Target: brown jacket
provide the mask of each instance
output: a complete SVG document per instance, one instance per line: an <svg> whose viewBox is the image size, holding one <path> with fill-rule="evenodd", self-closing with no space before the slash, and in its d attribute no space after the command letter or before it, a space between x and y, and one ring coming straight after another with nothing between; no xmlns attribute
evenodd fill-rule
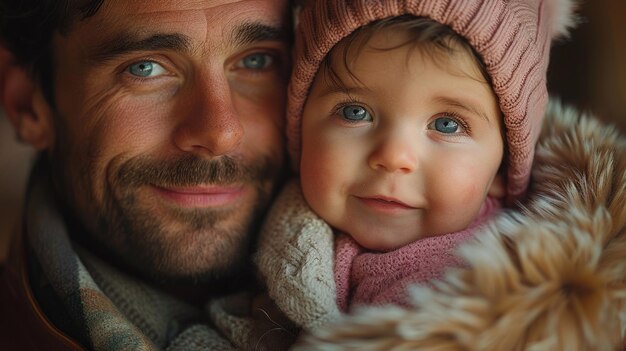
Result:
<svg viewBox="0 0 626 351"><path fill-rule="evenodd" d="M28 274L28 254L26 236L21 229L15 234L9 257L0 274L0 349L5 350L35 351L44 350L48 351L63 350L84 350L85 348L55 327L44 314L34 296Z"/></svg>

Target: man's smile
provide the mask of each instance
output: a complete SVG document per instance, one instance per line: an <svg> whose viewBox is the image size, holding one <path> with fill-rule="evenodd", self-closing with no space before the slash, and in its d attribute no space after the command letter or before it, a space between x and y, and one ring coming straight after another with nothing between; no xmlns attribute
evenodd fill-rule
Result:
<svg viewBox="0 0 626 351"><path fill-rule="evenodd" d="M221 207L231 205L239 200L246 192L244 187L239 185L231 186L205 186L183 187L161 187L152 185L151 189L161 197L170 202L182 207Z"/></svg>

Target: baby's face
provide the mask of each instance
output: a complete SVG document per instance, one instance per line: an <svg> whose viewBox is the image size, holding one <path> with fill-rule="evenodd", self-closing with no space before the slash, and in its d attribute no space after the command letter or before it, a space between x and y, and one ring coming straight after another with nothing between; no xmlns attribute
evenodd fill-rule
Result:
<svg viewBox="0 0 626 351"><path fill-rule="evenodd" d="M386 29L374 35L350 66L350 70L358 80L351 78L343 63L343 54L334 55L337 62L331 64L343 83L341 90L331 83L323 70L319 72L303 112L301 178L304 195L313 210L333 227L350 235L365 248L384 251L391 250L427 236L440 235L465 229L474 221L488 193L503 197L504 188L498 172L503 156L503 141L500 111L492 90L482 77L473 59L461 50L451 56L423 54L407 45L391 50L376 50L371 48L391 47L406 40L401 31Z"/></svg>

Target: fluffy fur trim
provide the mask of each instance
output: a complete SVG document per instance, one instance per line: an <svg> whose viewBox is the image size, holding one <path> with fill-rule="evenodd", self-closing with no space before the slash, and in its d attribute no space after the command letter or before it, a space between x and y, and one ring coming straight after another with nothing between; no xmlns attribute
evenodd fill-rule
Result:
<svg viewBox="0 0 626 351"><path fill-rule="evenodd" d="M474 242L461 247L460 253L470 264L469 268L450 271L444 280L437 282L434 288L416 287L412 292L415 307L411 309L392 307L364 309L330 326L317 330L303 340L296 350L566 350L570 351L623 349L623 339L626 314L626 139L613 128L602 125L594 119L557 103L551 103L537 149L530 195L522 207L501 214Z"/></svg>
<svg viewBox="0 0 626 351"><path fill-rule="evenodd" d="M550 17L549 20L552 24L552 38L555 39L565 38L569 36L569 32L580 22L579 16L574 13L578 7L577 1L573 0L548 0L544 2L547 9L547 13Z"/></svg>

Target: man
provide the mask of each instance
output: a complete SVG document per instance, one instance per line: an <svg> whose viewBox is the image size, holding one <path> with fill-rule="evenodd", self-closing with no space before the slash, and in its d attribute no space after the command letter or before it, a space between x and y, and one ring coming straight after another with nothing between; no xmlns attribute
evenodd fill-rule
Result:
<svg viewBox="0 0 626 351"><path fill-rule="evenodd" d="M230 0L168 1L162 0L0 1L0 35L17 63L4 66L0 101L19 138L40 152L29 184L24 219L2 277L1 297L2 343L12 349L219 349L228 347L208 325L199 305L210 296L245 280L246 257L256 225L279 180L284 161L282 131L288 64L288 0Z"/></svg>

